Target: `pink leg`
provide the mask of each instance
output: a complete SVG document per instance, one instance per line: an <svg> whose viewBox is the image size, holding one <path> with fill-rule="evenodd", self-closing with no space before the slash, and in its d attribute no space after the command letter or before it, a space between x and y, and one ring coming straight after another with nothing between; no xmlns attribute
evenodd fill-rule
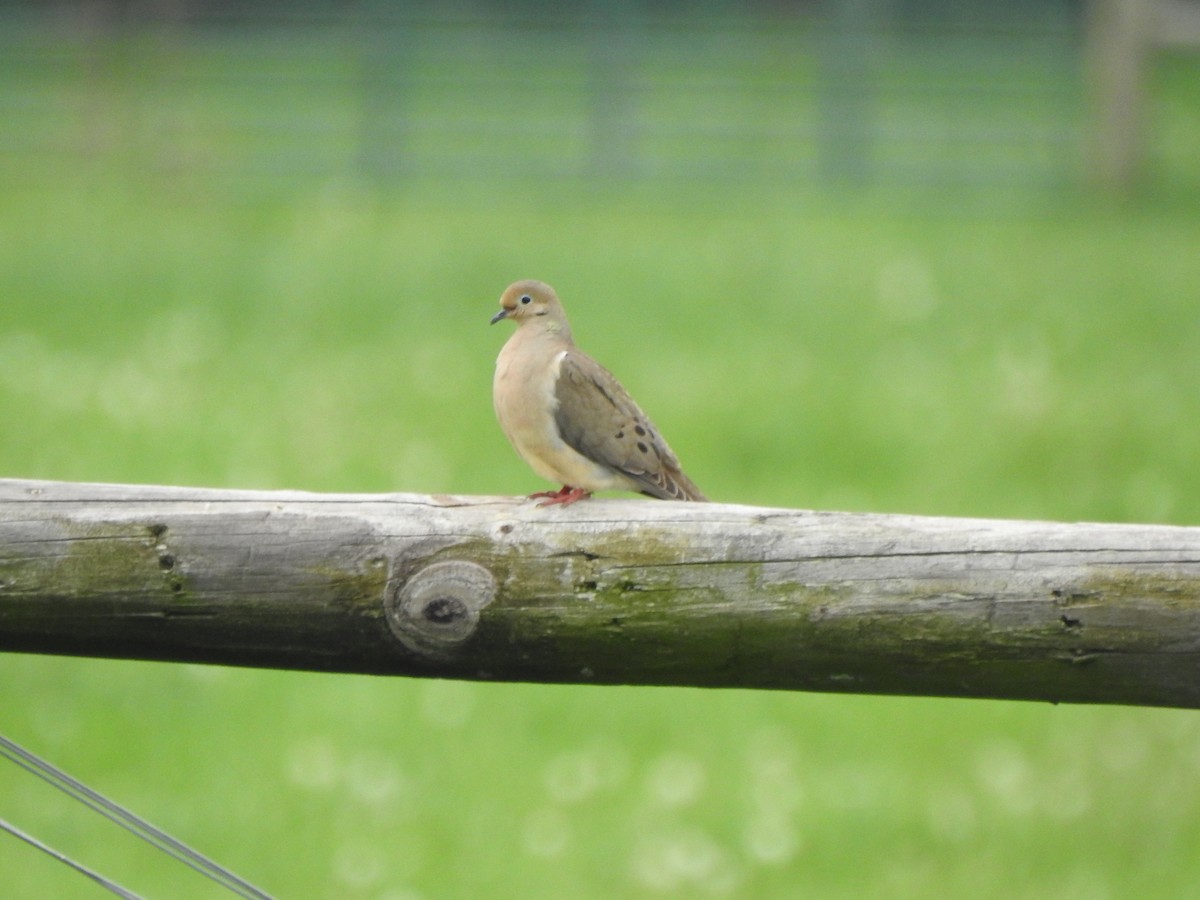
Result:
<svg viewBox="0 0 1200 900"><path fill-rule="evenodd" d="M568 505L592 497L591 492L580 488L564 485L558 492L541 492L531 495L530 499L541 497L547 498L537 506L542 507L554 505Z"/></svg>
<svg viewBox="0 0 1200 900"><path fill-rule="evenodd" d="M528 495L527 499L548 498L557 498L565 496L572 488L565 484L562 488L557 491L546 491L538 492Z"/></svg>

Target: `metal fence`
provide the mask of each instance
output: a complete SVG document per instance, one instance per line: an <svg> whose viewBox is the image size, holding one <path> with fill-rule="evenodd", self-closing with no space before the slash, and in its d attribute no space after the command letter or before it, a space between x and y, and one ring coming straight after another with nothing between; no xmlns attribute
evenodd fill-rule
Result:
<svg viewBox="0 0 1200 900"><path fill-rule="evenodd" d="M1080 179L1083 117L1079 7L1064 0L1009 4L846 0L818 6L584 4L462 13L443 6L392 4L281 8L168 5L166 13L101 3L64 12L44 6L0 6L0 179L23 179L88 164L162 175L351 175L378 178L583 178L760 180L864 183L1064 184Z"/></svg>

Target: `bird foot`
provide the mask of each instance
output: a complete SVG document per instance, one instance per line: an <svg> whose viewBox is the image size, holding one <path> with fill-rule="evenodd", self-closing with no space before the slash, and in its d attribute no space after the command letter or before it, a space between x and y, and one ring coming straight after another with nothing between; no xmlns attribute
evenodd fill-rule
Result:
<svg viewBox="0 0 1200 900"><path fill-rule="evenodd" d="M529 495L529 499L546 498L537 506L542 507L554 505L567 505L591 497L592 493L581 488L564 485L560 490L539 492Z"/></svg>

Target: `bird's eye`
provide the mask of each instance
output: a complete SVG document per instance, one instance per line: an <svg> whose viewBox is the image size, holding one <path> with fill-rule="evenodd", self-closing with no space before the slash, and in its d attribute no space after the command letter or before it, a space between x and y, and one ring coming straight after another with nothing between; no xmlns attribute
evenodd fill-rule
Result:
<svg viewBox="0 0 1200 900"><path fill-rule="evenodd" d="M533 297L527 294L520 297L520 304L526 305L530 303Z"/></svg>

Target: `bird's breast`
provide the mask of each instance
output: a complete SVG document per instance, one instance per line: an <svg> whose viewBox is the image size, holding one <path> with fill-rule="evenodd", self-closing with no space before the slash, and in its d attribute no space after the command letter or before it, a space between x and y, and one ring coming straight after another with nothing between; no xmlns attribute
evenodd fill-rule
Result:
<svg viewBox="0 0 1200 900"><path fill-rule="evenodd" d="M536 347L522 348L519 331L504 347L497 360L493 389L495 411L502 429L514 447L543 477L555 478L539 468L538 461L553 453L561 442L554 416L557 408L555 389L565 350L560 348L553 352L538 352Z"/></svg>
<svg viewBox="0 0 1200 900"><path fill-rule="evenodd" d="M597 490L627 487L626 480L607 467L585 457L564 442L555 419L559 404L556 389L563 362L568 352L559 342L552 346L520 340L523 334L519 331L503 348L497 360L493 389L495 411L502 429L513 447L537 474L549 481Z"/></svg>

